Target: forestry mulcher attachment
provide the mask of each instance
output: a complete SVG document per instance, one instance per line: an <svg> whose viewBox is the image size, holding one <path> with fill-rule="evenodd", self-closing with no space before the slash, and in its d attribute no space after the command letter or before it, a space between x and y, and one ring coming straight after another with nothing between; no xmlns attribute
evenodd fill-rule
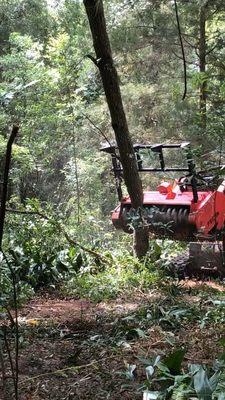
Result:
<svg viewBox="0 0 225 400"><path fill-rule="evenodd" d="M154 191L148 190L144 191L143 204L143 210L133 211L129 196L123 196L122 191L123 171L117 146L106 146L100 149L111 155L113 170L116 181L116 186L119 200L119 204L112 213L112 222L116 229L121 229L130 234L138 220L137 213L141 214L151 233L160 238L167 237L176 240L190 242L189 255L178 257L174 262L174 269L179 268L189 274L212 274L216 276L225 276L225 242L224 238L225 218L225 179L221 178L224 166L211 168L207 171L196 171L189 142L178 144L157 144L151 145L135 144L134 149L139 173L159 173L162 181ZM173 165L169 167L165 166L168 162ZM175 174L180 174L179 178L175 179Z"/></svg>

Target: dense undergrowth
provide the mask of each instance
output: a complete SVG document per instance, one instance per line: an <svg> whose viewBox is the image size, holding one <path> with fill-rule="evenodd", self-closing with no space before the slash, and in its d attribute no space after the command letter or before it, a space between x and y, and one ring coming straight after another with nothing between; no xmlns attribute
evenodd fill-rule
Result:
<svg viewBox="0 0 225 400"><path fill-rule="evenodd" d="M89 229L86 223L82 225L86 231L87 241L79 242L82 226L74 227L61 214L56 214L50 206L46 206L44 211L36 200L29 200L25 207L17 204L15 200L10 205L12 212L7 215L7 228L4 241L5 255L2 259L1 292L10 297L12 290L10 266L15 274L18 292L22 301L41 288L54 288L62 285L65 292L81 297L87 297L98 302L104 299L114 298L121 293L134 287L144 290L158 281L163 272L162 267L160 270L159 259L166 261L182 248L179 244L168 241L159 241L152 239L149 252L144 260L140 261L132 255L132 236L122 236L110 230L107 234L107 241L102 229L101 222L91 219Z"/></svg>
<svg viewBox="0 0 225 400"><path fill-rule="evenodd" d="M108 348L116 354L120 348L129 349L136 343L140 343L140 350L136 356L138 362L127 363L125 369L118 371L127 382L123 384L139 396L143 394L143 400L159 399L181 399L224 400L225 364L223 330L225 319L225 303L224 292L208 286L189 287L168 275L167 270L171 258L184 249L180 244L166 240L151 240L149 252L141 262L131 254L131 237L118 235L111 231L107 232L107 243L100 223L92 219L90 229L86 227L90 239L79 247L79 231L81 227L74 227L49 206L44 209L35 201L30 201L19 209L23 214L8 213L7 218L7 227L4 242L5 251L1 261L2 267L0 282L1 297L0 308L2 322L8 318L8 310L14 306L14 297L16 288L18 305L22 306L31 298L44 291L57 292L60 296L78 299L88 299L94 303L143 298L138 308L114 319L110 324L110 329L106 335L93 334L88 343L93 348L96 340L101 349ZM213 357L214 361L207 366L200 362L187 362L186 355L192 344L182 338L182 332L194 329L200 337L203 332L215 330L218 350ZM144 344L151 340L151 331L158 330L163 346L158 355L151 357L144 350ZM54 338L58 336L58 327L41 325L37 330L38 335L50 336L54 330ZM26 327L20 333L21 339L30 337ZM64 232L78 244L71 244ZM18 204L10 204L11 207L18 210ZM14 336L14 329L10 335Z"/></svg>

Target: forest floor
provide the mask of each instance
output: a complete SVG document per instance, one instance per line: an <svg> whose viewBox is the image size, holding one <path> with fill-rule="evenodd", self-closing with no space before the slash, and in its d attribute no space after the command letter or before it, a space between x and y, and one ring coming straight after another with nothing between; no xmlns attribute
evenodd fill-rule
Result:
<svg viewBox="0 0 225 400"><path fill-rule="evenodd" d="M119 298L95 304L88 300L66 298L58 293L52 294L44 293L34 298L19 311L20 344L19 367L19 400L33 400L108 399L113 400L122 399L142 399L143 384L145 380L145 366L140 358L151 359L159 355L163 357L175 349L182 347L186 348L185 363L196 363L211 364L222 349L218 341L225 336L225 311L218 308L216 313L213 299L222 299L225 294L225 286L214 282L204 283L186 280L178 285L170 284L160 290L156 288L144 293L135 290ZM136 366L132 374L134 364Z"/></svg>

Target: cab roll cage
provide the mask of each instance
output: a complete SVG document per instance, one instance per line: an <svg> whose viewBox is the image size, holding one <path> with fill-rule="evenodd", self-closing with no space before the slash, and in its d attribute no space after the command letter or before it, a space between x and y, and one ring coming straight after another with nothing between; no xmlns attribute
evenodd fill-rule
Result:
<svg viewBox="0 0 225 400"><path fill-rule="evenodd" d="M193 199L195 203L198 201L197 185L195 164L192 155L189 142L182 142L184 143L174 144L135 144L133 146L139 172L145 172L149 173L154 172L185 172L188 174L186 176L191 178L190 183L193 193ZM115 145L105 145L99 150L107 153L111 155L112 163L112 169L115 177L116 183L116 187L119 200L120 202L123 196L122 192L121 183L123 179L123 170L118 153L118 147ZM184 150L186 157L187 163L187 167L182 167L168 168L165 166L164 149L179 149ZM158 154L160 167L159 168L143 167L143 162L140 151L140 150L147 149Z"/></svg>

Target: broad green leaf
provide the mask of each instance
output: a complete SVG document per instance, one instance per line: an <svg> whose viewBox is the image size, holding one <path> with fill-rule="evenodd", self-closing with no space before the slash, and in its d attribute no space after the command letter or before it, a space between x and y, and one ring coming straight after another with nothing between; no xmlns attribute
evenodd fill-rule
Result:
<svg viewBox="0 0 225 400"><path fill-rule="evenodd" d="M148 379L150 379L154 373L154 370L153 365L152 367L151 365L147 367L146 370L146 374Z"/></svg>
<svg viewBox="0 0 225 400"><path fill-rule="evenodd" d="M200 400L211 400L212 398L212 390L207 374L206 370L200 365L195 365L195 364L190 366L190 369L193 376L193 382L194 388Z"/></svg>
<svg viewBox="0 0 225 400"><path fill-rule="evenodd" d="M136 369L136 365L134 364L127 364L127 368L126 373L125 372L127 378L131 380L134 380L134 372Z"/></svg>
<svg viewBox="0 0 225 400"><path fill-rule="evenodd" d="M143 396L143 400L157 400L160 394L159 392L155 391L150 391L146 390L145 392L144 390Z"/></svg>
<svg viewBox="0 0 225 400"><path fill-rule="evenodd" d="M215 391L219 381L221 374L221 372L215 372L210 378L209 380L210 386L213 392Z"/></svg>
<svg viewBox="0 0 225 400"><path fill-rule="evenodd" d="M171 374L176 375L180 374L181 369L181 365L183 361L186 351L183 349L178 349L172 353L165 359L163 363L169 370Z"/></svg>

